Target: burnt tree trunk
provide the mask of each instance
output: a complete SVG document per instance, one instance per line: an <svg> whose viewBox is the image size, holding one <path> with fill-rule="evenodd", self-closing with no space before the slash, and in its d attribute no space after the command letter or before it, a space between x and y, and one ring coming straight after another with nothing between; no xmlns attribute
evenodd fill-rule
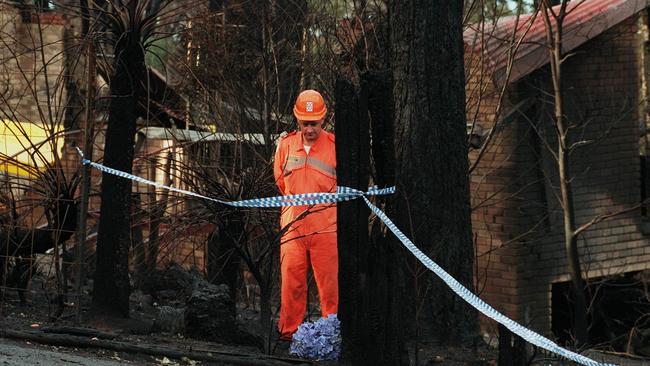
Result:
<svg viewBox="0 0 650 366"><path fill-rule="evenodd" d="M337 221L346 225L338 225L337 239L339 251L339 312L343 341L343 355L348 364L357 364L372 353L368 348L368 320L366 311L368 298L364 296L366 276L365 260L369 248L368 225L368 210L362 200L337 203ZM336 85L335 94L337 175L337 184L366 191L369 180L369 126L365 96L360 95L354 85L348 81L338 80Z"/></svg>
<svg viewBox="0 0 650 366"><path fill-rule="evenodd" d="M130 288L128 272L128 258L130 242L131 210L131 197L132 185L130 180L104 173L102 177L100 216L97 247L97 259L93 293L92 308L95 313L128 317ZM114 25L113 36L116 40L114 47L114 74L110 81L111 97L104 155L104 164L112 168L131 173L134 153L134 142L136 127L136 107L138 99L142 94L141 81L145 74L144 53L138 26L137 2L133 0L115 11L122 11L130 14L124 29L119 25Z"/></svg>
<svg viewBox="0 0 650 366"><path fill-rule="evenodd" d="M384 225L379 220L375 220L372 226L371 237L371 251L368 256L368 264L369 284L371 288L372 307L368 311L373 320L371 324L374 344L379 360L384 360L385 365L406 365L410 363L404 340L404 320L406 284L403 268L405 264L402 245L392 233L384 229ZM395 185L395 171L394 166L395 158L393 126L393 109L390 73L367 73L363 78L367 86L372 135L372 144L371 148L375 182L380 187L386 187ZM389 206L391 196L378 196L375 204L386 211L390 217L394 217L393 207Z"/></svg>
<svg viewBox="0 0 650 366"><path fill-rule="evenodd" d="M395 134L397 193L395 197L395 219L397 225L428 255L468 288L472 289L473 247L471 229L466 128L462 26L463 2L450 0L438 1L416 0L408 2L391 2L390 9L391 67L392 71L395 120ZM469 338L476 338L477 332L477 313L450 291L442 281L418 265L412 277L416 291L409 299L416 315L409 323L418 335L435 337L453 344L462 344Z"/></svg>
<svg viewBox="0 0 650 366"><path fill-rule="evenodd" d="M347 223L339 226L338 236L339 248L339 290L340 298L339 311L343 341L343 365L405 365L410 362L404 348L401 314L403 310L401 305L403 280L400 269L401 252L390 239L385 237L378 221L372 226L372 238L369 237L368 228L369 211L362 199L338 204L338 221ZM375 164L375 182L381 186L391 185L393 180L392 163L394 158L392 146L392 118L389 86L390 81L387 75L364 75L360 92L349 82L339 81L336 88L337 148L337 180L339 185L366 190L369 182L370 150L370 124L368 106L372 117L372 153ZM381 199L377 199L376 204L385 207Z"/></svg>
<svg viewBox="0 0 650 366"><path fill-rule="evenodd" d="M497 366L523 366L527 365L527 354L525 341L520 337L510 331L503 324L498 324L498 357Z"/></svg>

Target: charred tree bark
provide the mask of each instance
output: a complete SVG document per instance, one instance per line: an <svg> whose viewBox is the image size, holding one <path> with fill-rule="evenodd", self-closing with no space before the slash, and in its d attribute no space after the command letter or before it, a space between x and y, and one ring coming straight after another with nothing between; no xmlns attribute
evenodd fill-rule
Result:
<svg viewBox="0 0 650 366"><path fill-rule="evenodd" d="M523 366L527 365L527 353L524 340L518 336L514 334L503 325L498 323L498 366Z"/></svg>
<svg viewBox="0 0 650 366"><path fill-rule="evenodd" d="M466 129L462 26L463 2L447 0L441 1L416 0L408 2L391 2L390 13L391 61L395 115L395 135L397 186L395 206L396 223L422 250L468 288L472 289L473 247L471 229ZM455 295L438 279L418 265L420 273L413 273L416 291L409 299L418 316L409 323L423 325L423 335L433 336L453 344L464 344L468 339L477 337L477 313ZM416 299L421 302L422 307L416 306Z"/></svg>
<svg viewBox="0 0 650 366"><path fill-rule="evenodd" d="M373 299L370 307L367 311L371 320L369 324L372 345L378 360L383 360L384 365L406 365L410 363L406 350L404 338L405 285L406 284L403 270L405 263L401 245L391 232L384 230L384 225L375 219L371 231L371 246L368 255L368 274L369 298ZM391 186L395 184L395 159L393 125L393 109L390 73L379 72L365 74L362 79L368 91L368 103L372 135L371 152L375 183L381 187ZM395 210L389 205L390 197L380 196L375 203L386 211L393 218Z"/></svg>
<svg viewBox="0 0 650 366"><path fill-rule="evenodd" d="M347 363L352 365L359 364L373 353L368 342L369 330L366 310L369 300L364 294L366 290L366 275L365 260L368 254L369 243L368 230L368 211L362 199L346 202L340 202L337 206L337 221L346 225L338 224L339 270L339 314L343 340L343 353ZM336 125L337 184L366 191L368 185L369 177L368 167L369 163L369 127L365 95L360 95L351 81L337 80L335 95L336 105L335 109Z"/></svg>
<svg viewBox="0 0 650 366"><path fill-rule="evenodd" d="M97 250L97 258L92 305L93 312L107 315L128 317L130 288L128 273L128 258L130 242L131 210L131 197L132 185L130 180L104 173L102 177L101 191L102 197L100 209ZM116 9L128 14L128 21L121 28L120 24L114 25L113 36L116 41L114 48L114 74L110 81L111 98L104 154L104 164L112 168L131 173L134 153L134 143L137 115L136 110L138 98L143 94L141 82L145 74L144 53L138 23L138 1L130 1L121 9Z"/></svg>
<svg viewBox="0 0 650 366"><path fill-rule="evenodd" d="M338 222L347 224L339 226L338 238L339 246L339 291L340 297L339 312L343 341L343 365L405 365L409 363L403 342L402 319L403 277L400 270L400 250L390 238L386 238L378 221L373 224L371 239L368 232L368 209L363 201L357 200L338 204ZM339 185L365 190L369 182L370 148L370 126L368 104L372 118L372 152L375 163L376 183L382 186L393 184L392 162L394 158L392 146L392 112L389 88L390 80L387 75L364 75L360 91L349 82L339 81L336 88L337 144L337 180ZM379 199L378 205L385 206Z"/></svg>

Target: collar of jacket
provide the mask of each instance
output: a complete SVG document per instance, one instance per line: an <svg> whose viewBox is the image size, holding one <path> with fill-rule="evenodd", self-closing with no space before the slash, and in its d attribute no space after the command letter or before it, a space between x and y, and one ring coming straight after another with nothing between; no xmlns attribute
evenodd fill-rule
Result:
<svg viewBox="0 0 650 366"><path fill-rule="evenodd" d="M327 132L324 130L322 130L319 136L315 142L311 145L310 152L313 151L317 151L319 150L318 146L321 145L323 140L327 139ZM302 137L302 133L300 130L297 134L299 138L300 143L298 147L297 151L305 151L304 147L304 143Z"/></svg>

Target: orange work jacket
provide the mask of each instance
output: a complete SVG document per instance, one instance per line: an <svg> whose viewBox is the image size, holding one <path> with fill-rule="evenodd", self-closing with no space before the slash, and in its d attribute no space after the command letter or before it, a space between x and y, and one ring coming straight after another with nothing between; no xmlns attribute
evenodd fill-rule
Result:
<svg viewBox="0 0 650 366"><path fill-rule="evenodd" d="M274 163L274 174L277 186L283 195L287 195L317 192L336 192L336 168L335 139L333 134L323 130L319 137L311 147L308 155L304 148L301 132L295 131L283 137L280 142L276 151ZM282 207L281 228L293 222L292 226L285 234L285 240L296 235L309 235L317 233L336 232L336 204L322 204L311 206L304 206ZM294 222L297 217L307 209L311 210L305 217Z"/></svg>

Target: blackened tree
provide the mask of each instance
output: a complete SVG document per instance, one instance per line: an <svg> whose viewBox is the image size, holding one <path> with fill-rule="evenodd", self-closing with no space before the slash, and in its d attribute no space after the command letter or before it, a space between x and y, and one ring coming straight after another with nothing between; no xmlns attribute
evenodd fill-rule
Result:
<svg viewBox="0 0 650 366"><path fill-rule="evenodd" d="M131 0L126 2L118 1L111 1L104 17L110 30L114 57L113 72L109 81L111 96L104 154L104 165L126 172L131 172L133 162L138 100L145 93L142 82L146 75L145 57L146 41L152 34L155 24L155 16L146 14L148 1ZM97 248L97 260L93 293L92 308L95 313L116 316L128 317L130 288L128 273L128 262L131 228L131 181L109 174L103 174L101 186L101 201Z"/></svg>
<svg viewBox="0 0 650 366"><path fill-rule="evenodd" d="M425 252L463 284L472 289L473 247L471 229L466 129L462 23L463 17L463 2L450 0L440 1L417 0L406 2L390 2L390 21L391 67L393 75L396 171L398 193L395 212L397 225ZM422 329L416 329L419 335L435 336L455 344L462 344L477 334L477 315L460 298L455 295L438 279L414 265L415 291L411 299L421 301L421 305L414 303L418 314L414 324L422 324Z"/></svg>

